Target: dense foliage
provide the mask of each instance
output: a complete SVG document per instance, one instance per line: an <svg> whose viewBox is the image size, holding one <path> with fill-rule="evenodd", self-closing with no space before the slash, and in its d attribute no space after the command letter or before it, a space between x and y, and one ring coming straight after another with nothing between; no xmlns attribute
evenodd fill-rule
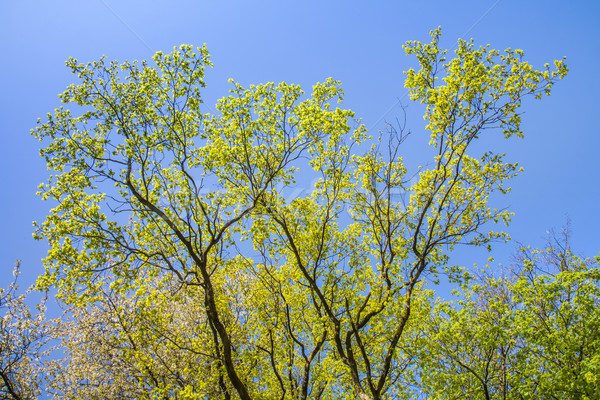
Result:
<svg viewBox="0 0 600 400"><path fill-rule="evenodd" d="M542 250L523 247L512 267L503 277L488 277L461 293L462 300L456 304L441 302L433 307L422 339L419 343L422 387L429 397L443 399L465 398L482 399L597 399L600 393L600 257L583 258L574 254L569 245L568 232L564 230L563 237L550 236L548 246Z"/></svg>
<svg viewBox="0 0 600 400"><path fill-rule="evenodd" d="M561 310L563 303L573 308L575 324L559 328L575 337L598 326L598 317L589 319L598 303L595 262L571 258L565 261L584 277L534 275L529 257L517 280L492 280L470 287L468 271L447 263L455 244L485 245L508 236L491 230L490 223L509 223L511 213L489 205L492 194L509 192L508 182L520 169L491 150L479 155L472 148L477 139L500 129L504 137L521 136L519 107L525 97L541 98L568 72L562 60L539 71L523 60L523 51L510 49L501 52L460 40L451 59L439 46L439 29L428 44L408 41L405 53L416 56L421 69L406 72L406 86L413 101L423 104L434 157L410 173L401 156L406 135L402 126L372 138L351 111L337 107L344 97L340 83L331 79L316 84L308 97L297 85L267 83L246 88L232 81L231 94L218 102L214 115L201 112L205 68L211 65L207 49L182 45L169 54L157 53L151 62L66 62L80 82L69 86L60 98L73 109L59 108L33 131L45 145L41 153L52 173L39 194L56 203L45 221L36 225L36 237L49 242L46 272L37 282L39 290L54 288L67 312L54 332L64 354L42 367L55 398L196 399L393 399L423 395L479 398L482 386L487 397L507 392L556 393L567 388L548 385L544 373L573 373L538 361L558 346L555 335L545 341L509 324L511 317L527 328L555 320L554 313L542 321L528 302L545 301ZM425 278L436 280L443 275L464 284L463 308L432 303L432 293L423 284ZM480 355L493 348L494 356L510 345L503 377L483 380L478 372ZM594 381L598 360L585 361L571 393L584 393ZM283 195L284 189L305 184L307 176L318 178L309 190L291 198ZM578 300L559 303L569 290L568 283L588 288ZM467 331L481 319L492 327L484 335ZM590 352L599 346L595 335L590 337Z"/></svg>

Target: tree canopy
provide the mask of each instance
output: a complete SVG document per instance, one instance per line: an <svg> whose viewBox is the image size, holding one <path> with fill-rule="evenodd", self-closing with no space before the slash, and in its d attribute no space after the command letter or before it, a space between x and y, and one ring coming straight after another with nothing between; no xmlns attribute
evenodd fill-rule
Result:
<svg viewBox="0 0 600 400"><path fill-rule="evenodd" d="M422 104L433 156L414 172L401 159L407 133L402 125L372 136L350 110L340 109L344 94L340 82L330 79L314 85L309 96L296 85L267 83L245 87L232 81L231 93L216 104L217 113L203 113L201 92L205 84L205 68L212 66L206 47L179 46L167 55L158 51L151 61L120 63L103 59L83 65L73 58L66 63L79 80L59 96L70 108L58 108L32 132L46 146L41 150L51 174L38 193L56 204L45 221L36 224L36 238L47 240L50 248L38 289L55 288L68 313L56 331L66 355L49 366L50 388L58 398L265 399L377 399L410 398L421 391L441 397L446 387L464 395L481 383L477 352L509 346L503 340L462 338L467 329L485 317L468 300L482 291L480 286L470 288L468 270L448 263L455 244L486 245L509 237L491 224L510 222L510 212L490 203L495 194L509 192L509 180L519 172L519 166L492 150L481 152L473 148L479 138L501 132L499 140L522 136L520 107L525 97L542 98L568 72L563 60L537 70L527 63L521 50L498 51L460 40L453 55L439 47L440 29L433 31L431 43L407 42L405 52L418 59L419 69L407 70L405 85L412 101ZM514 298L517 305L541 297L552 303L552 294L568 286L562 279L520 278L508 285L509 300L484 297L492 314ZM464 311L441 305L434 307L425 279L437 280L442 275L466 285ZM597 299L597 280L581 301L573 305L578 316L589 314ZM309 191L289 199L282 190L302 184L308 176L316 178ZM520 327L533 326L538 314L519 305ZM556 348L552 338L539 344L529 335L520 340L546 353ZM515 351L521 374L525 368L555 371L551 367L527 361ZM582 386L592 382L598 361L580 374ZM497 393L498 378L491 379L486 394ZM535 384L523 378L517 383L529 389ZM567 259L576 271L581 261ZM473 340L478 346L461 348ZM505 325L493 326L503 334Z"/></svg>
<svg viewBox="0 0 600 400"><path fill-rule="evenodd" d="M423 388L432 398L445 399L464 398L491 399L495 398L512 399L595 399L600 391L600 256L586 258L576 255L570 247L568 230L564 230L560 235L550 234L546 249L521 248L511 269L504 271L504 276L489 276L464 291L458 305L447 302L440 302L430 309L426 331L419 342L421 370Z"/></svg>

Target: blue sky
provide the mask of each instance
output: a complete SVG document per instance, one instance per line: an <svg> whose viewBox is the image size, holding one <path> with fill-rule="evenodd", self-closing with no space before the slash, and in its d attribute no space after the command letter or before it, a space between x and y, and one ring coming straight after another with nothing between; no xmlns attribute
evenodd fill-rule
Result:
<svg viewBox="0 0 600 400"><path fill-rule="evenodd" d="M25 285L42 271L41 260L46 250L45 243L32 240L32 220L42 220L51 205L35 196L36 186L47 178L46 166L38 155L39 144L29 133L38 119L59 105L57 94L74 81L63 62L71 56L83 61L92 61L103 55L120 60L147 59L157 50L168 51L178 44L207 44L215 66L208 72L205 102L212 110L217 99L227 94L229 77L243 84L284 81L297 83L306 89L330 76L342 81L346 94L345 107L352 109L374 133L402 114L398 104L408 105L408 126L414 133L406 147L406 157L417 162L424 154L422 144L426 142L420 107L410 104L405 96L402 72L415 64L400 48L406 40L428 40L428 32L441 24L443 32L442 44L451 49L459 37L475 39L475 43L500 49L521 47L534 67L566 56L570 74L554 88L552 96L540 102L527 101L524 106L524 139L503 143L498 135L489 145L504 151L526 169L514 182L512 193L498 200L497 206L508 206L516 214L508 231L516 240L541 246L547 228L560 228L568 215L572 222L574 247L586 255L596 255L600 249L598 238L600 183L597 164L600 139L598 124L600 83L596 76L600 62L600 1L563 2L546 0L412 1L164 1L68 0L66 1L3 1L0 6L0 83L2 88L0 111L3 151L0 160L0 286L7 285L14 262L21 258ZM496 246L497 260L507 264L515 243ZM465 255L463 263L481 262L481 255Z"/></svg>

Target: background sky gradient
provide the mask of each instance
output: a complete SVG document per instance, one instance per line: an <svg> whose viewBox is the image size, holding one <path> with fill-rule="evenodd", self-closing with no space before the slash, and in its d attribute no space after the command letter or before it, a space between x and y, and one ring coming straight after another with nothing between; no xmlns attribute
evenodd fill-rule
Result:
<svg viewBox="0 0 600 400"><path fill-rule="evenodd" d="M589 256L598 254L600 179L598 174L600 81L597 77L600 61L600 2L594 1L507 0L405 1L180 1L42 0L34 1L5 1L0 4L0 82L2 90L0 105L2 155L0 162L0 286L5 287L13 277L9 274L17 258L22 260L23 285L29 285L42 270L41 259L46 253L46 244L32 240L32 220L42 221L51 205L35 195L37 185L47 178L45 163L38 155L40 145L29 133L38 119L59 105L57 94L75 80L63 63L71 55L84 63L105 56L119 61L149 59L156 50L167 52L181 43L200 45L207 43L215 67L207 72L207 87L204 93L206 111L213 110L217 99L227 94L229 77L243 84L286 81L300 84L307 92L315 82L331 77L341 80L346 93L344 107L352 109L373 134L404 115L400 106L407 106L407 126L413 133L405 145L405 156L410 166L425 163L427 135L423 130L422 107L409 103L403 84L403 71L416 64L400 48L406 40L429 41L428 31L442 25L442 46L453 48L459 36L501 50L508 47L524 49L527 60L539 69L545 63L566 56L570 74L555 86L551 98L524 101L523 129L526 137L505 142L497 132L480 146L507 152L509 159L518 161L526 170L513 182L513 192L496 200L496 206L507 206L516 214L508 231L515 240L541 246L546 230L561 227L568 216L572 222L574 249ZM483 262L488 255L463 249L455 260L466 265ZM516 243L495 245L496 261L508 264Z"/></svg>

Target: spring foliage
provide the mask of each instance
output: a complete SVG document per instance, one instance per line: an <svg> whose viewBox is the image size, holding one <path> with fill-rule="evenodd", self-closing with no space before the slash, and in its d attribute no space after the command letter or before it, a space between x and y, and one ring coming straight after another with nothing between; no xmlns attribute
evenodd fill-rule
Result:
<svg viewBox="0 0 600 400"><path fill-rule="evenodd" d="M522 248L512 269L500 277L487 277L464 291L458 304L440 302L430 309L426 331L419 340L422 387L428 398L445 399L462 398L501 399L596 399L600 391L600 276L600 257L584 258L575 254L570 247L567 230L561 236L551 235L545 249Z"/></svg>
<svg viewBox="0 0 600 400"><path fill-rule="evenodd" d="M100 343L85 342L85 335L75 334L67 344L75 361L91 357L103 366L93 370L92 377L71 373L60 378L73 380L56 388L72 399L84 392L87 399L107 396L90 392L115 384L133 388L123 398L376 399L408 397L418 371L413 362L418 353L407 339L419 337L427 312L421 281L444 274L461 281L465 271L447 264L455 244L486 245L507 235L491 230L490 222L509 223L510 213L489 205L492 194L509 192L508 182L520 168L492 151L476 156L471 149L479 138L500 129L505 139L521 135L519 107L525 97L542 98L568 72L563 60L538 71L525 61L522 50L497 51L460 40L452 57L439 47L440 31L435 30L430 43L407 42L405 52L416 57L421 68L405 72L410 99L424 105L426 126L435 155L424 167L410 173L401 156L405 132L394 128L373 138L348 109L339 108L344 96L340 82L331 79L316 84L307 96L299 86L285 83L243 86L232 81L231 93L216 104L217 113L202 113L202 94L206 67L212 66L207 49L183 45L168 54L157 53L151 62L109 62L104 59L84 65L71 58L66 64L79 79L59 97L71 107L54 110L32 133L46 145L41 152L52 175L40 188L40 196L55 203L46 220L36 225L36 238L47 240L50 246L39 288L57 287L60 299L73 311L73 333L93 329ZM290 199L281 194L309 174L317 180L307 193Z"/></svg>

